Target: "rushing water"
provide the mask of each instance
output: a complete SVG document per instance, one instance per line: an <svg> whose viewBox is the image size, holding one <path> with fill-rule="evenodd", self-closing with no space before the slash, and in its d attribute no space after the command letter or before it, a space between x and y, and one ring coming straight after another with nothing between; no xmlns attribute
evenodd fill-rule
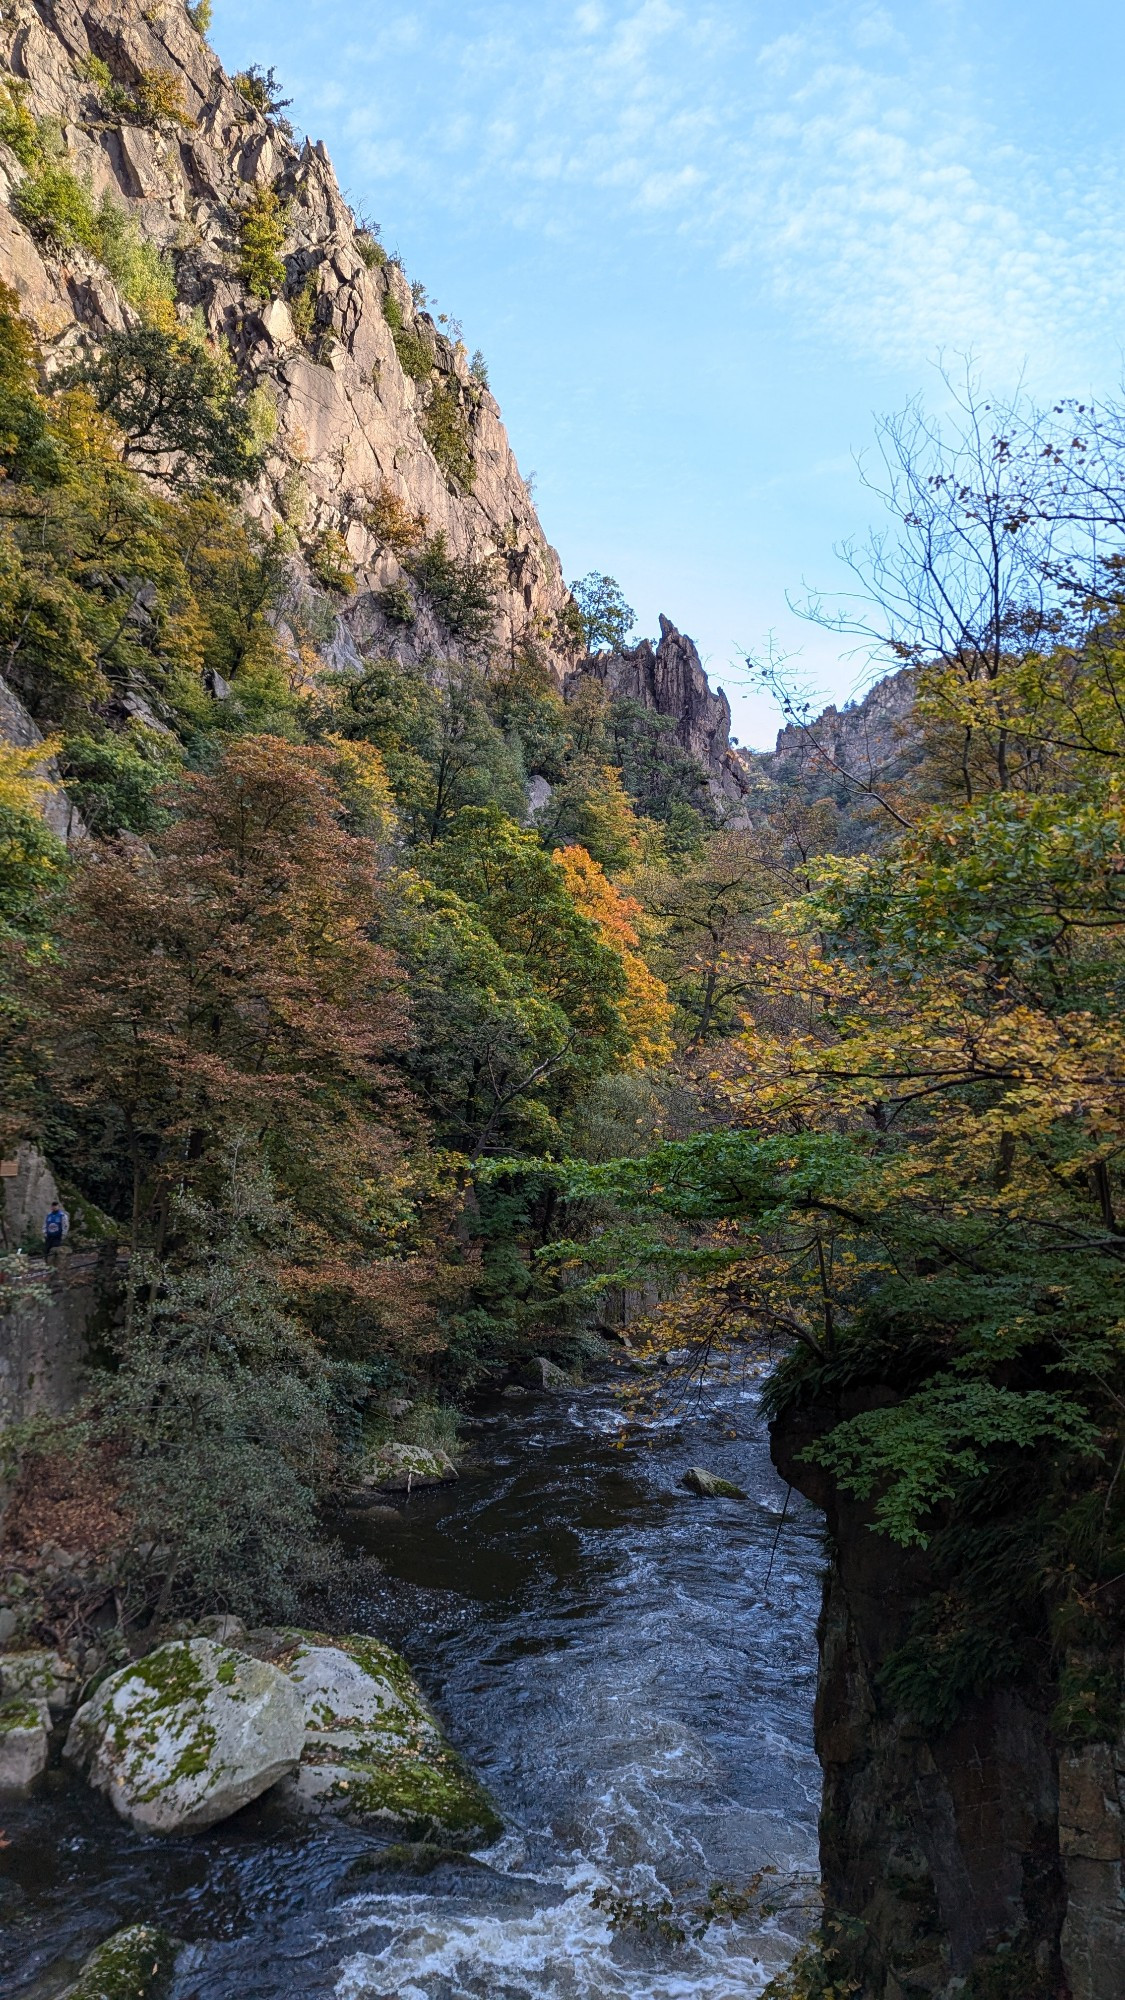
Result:
<svg viewBox="0 0 1125 2000"><path fill-rule="evenodd" d="M264 1802L204 1836L158 1841L132 1836L101 1801L61 1773L33 1803L2 1813L8 1844L0 1853L0 1991L39 2000L98 1938L124 1922L155 1918L188 1942L174 1991L181 2000L650 2000L738 2000L757 1994L800 1935L814 1861L818 1776L810 1740L821 1544L817 1519L772 1473L753 1384L714 1384L646 1439L618 1449L613 1398L601 1389L501 1406L473 1434L478 1463L457 1484L368 1517L355 1534L381 1567L361 1566L346 1616L353 1629L375 1630L406 1651L465 1755L488 1783L510 1830L488 1854L416 1877L372 1868L378 1844L356 1830L320 1821L310 1835ZM615 1930L592 1898L599 1886L648 1904L691 1908L717 1879L737 1889L763 1867L775 1913L712 1926L681 1944L626 1923ZM701 1462L746 1488L748 1501L699 1501L677 1488L679 1475Z"/></svg>

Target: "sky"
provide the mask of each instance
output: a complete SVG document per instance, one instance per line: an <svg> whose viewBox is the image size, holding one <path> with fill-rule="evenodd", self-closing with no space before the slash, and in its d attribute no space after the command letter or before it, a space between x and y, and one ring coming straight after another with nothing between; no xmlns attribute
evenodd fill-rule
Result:
<svg viewBox="0 0 1125 2000"><path fill-rule="evenodd" d="M876 419L920 393L941 410L941 371L970 354L987 390L1004 394L1020 381L1040 400L1118 393L1125 371L1125 128L1121 110L1125 9L1112 0L928 0L819 6L803 0L329 0L217 0L210 39L228 69L275 66L296 132L326 141L344 193L486 360L515 451L568 580L594 570L616 576L644 634L654 634L662 611L695 639L712 679L725 686L743 743L769 744L779 718L744 663L773 649L812 695L843 702L871 680L871 662L793 608L846 580L835 548L879 520L856 465L873 446Z"/></svg>

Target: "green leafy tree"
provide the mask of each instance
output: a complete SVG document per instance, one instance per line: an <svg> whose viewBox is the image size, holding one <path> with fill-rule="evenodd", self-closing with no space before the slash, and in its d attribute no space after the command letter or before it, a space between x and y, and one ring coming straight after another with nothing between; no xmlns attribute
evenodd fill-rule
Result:
<svg viewBox="0 0 1125 2000"><path fill-rule="evenodd" d="M235 490L253 476L257 462L253 422L235 372L226 361L204 347L149 325L118 333L110 332L96 355L68 378L89 388L98 409L108 415L123 434L126 462L167 472L174 480L201 479Z"/></svg>
<svg viewBox="0 0 1125 2000"><path fill-rule="evenodd" d="M571 593L580 615L586 652L590 654L606 649L616 652L626 649L635 624L635 612L627 604L615 578L593 571L570 585Z"/></svg>

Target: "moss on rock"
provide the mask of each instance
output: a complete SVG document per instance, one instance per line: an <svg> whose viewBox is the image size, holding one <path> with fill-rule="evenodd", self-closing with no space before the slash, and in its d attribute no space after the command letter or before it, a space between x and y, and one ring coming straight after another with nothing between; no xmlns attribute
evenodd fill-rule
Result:
<svg viewBox="0 0 1125 2000"><path fill-rule="evenodd" d="M66 1991L61 2000L160 2000L170 1986L175 1963L176 1945L162 1930L150 1925L134 1925L116 1933L97 1947L86 1960L76 1980Z"/></svg>
<svg viewBox="0 0 1125 2000"><path fill-rule="evenodd" d="M297 1798L314 1810L327 1810L378 1823L415 1841L433 1841L463 1847L495 1840L503 1825L484 1789L448 1743L404 1660L384 1643L362 1634L329 1640L311 1636L293 1651L286 1668L305 1697L307 1735L296 1785Z"/></svg>

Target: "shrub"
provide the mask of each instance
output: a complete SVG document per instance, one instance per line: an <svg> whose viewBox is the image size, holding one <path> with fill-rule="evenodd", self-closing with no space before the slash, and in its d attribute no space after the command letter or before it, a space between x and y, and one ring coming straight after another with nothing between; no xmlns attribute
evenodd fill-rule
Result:
<svg viewBox="0 0 1125 2000"><path fill-rule="evenodd" d="M468 414L463 404L455 378L446 378L434 387L421 419L421 430L436 460L446 477L466 490L472 487L476 469L472 453Z"/></svg>
<svg viewBox="0 0 1125 2000"><path fill-rule="evenodd" d="M433 348L423 334L405 327L398 302L393 293L388 292L383 303L384 318L391 330L397 355L404 372L418 383L429 381L434 364Z"/></svg>
<svg viewBox="0 0 1125 2000"><path fill-rule="evenodd" d="M140 122L155 126L165 123L174 123L187 126L193 123L185 110L182 81L171 69L159 68L142 71L133 89L133 100Z"/></svg>
<svg viewBox="0 0 1125 2000"><path fill-rule="evenodd" d="M440 620L453 635L472 642L483 638L491 627L496 612L496 590L492 560L457 559L450 551L444 531L439 530L406 559L406 566L418 586L429 599Z"/></svg>
<svg viewBox="0 0 1125 2000"><path fill-rule="evenodd" d="M236 73L233 79L234 86L251 109L276 123L284 130L290 130L288 123L281 115L290 105L292 101L281 96L274 68L264 72L259 65L254 64L244 71Z"/></svg>
<svg viewBox="0 0 1125 2000"><path fill-rule="evenodd" d="M316 308L318 289L315 273L310 273L300 290L288 303L295 334L302 344L307 344L313 332L316 320Z"/></svg>
<svg viewBox="0 0 1125 2000"><path fill-rule="evenodd" d="M368 269L385 267L388 261L388 256L373 227L367 225L356 233L355 244L358 253Z"/></svg>
<svg viewBox="0 0 1125 2000"><path fill-rule="evenodd" d="M36 121L26 107L23 88L14 82L5 89L0 86L0 141L8 146L24 169L30 172L42 162L43 150L41 135Z"/></svg>
<svg viewBox="0 0 1125 2000"><path fill-rule="evenodd" d="M175 312L176 284L170 257L145 236L133 220L106 193L99 205L95 219L98 240L97 253L122 295L146 322L170 333L178 324Z"/></svg>
<svg viewBox="0 0 1125 2000"><path fill-rule="evenodd" d="M376 595L376 602L382 612L393 623L404 627L414 624L416 617L416 609L409 589L404 579L398 578Z"/></svg>
<svg viewBox="0 0 1125 2000"><path fill-rule="evenodd" d="M317 538L308 553L309 565L316 579L324 589L345 594L352 594L356 587L355 573L346 543L342 535L336 529L324 529Z"/></svg>
<svg viewBox="0 0 1125 2000"><path fill-rule="evenodd" d="M240 247L239 275L249 292L256 297L265 298L276 296L285 285L286 271L281 255L288 213L288 208L272 187L254 189L249 197L239 219Z"/></svg>
<svg viewBox="0 0 1125 2000"><path fill-rule="evenodd" d="M99 93L105 94L113 88L113 77L107 63L96 55L90 54L81 60L78 65L80 72L85 75Z"/></svg>
<svg viewBox="0 0 1125 2000"><path fill-rule="evenodd" d="M481 350L477 349L473 354L470 365L470 373L473 380L479 386L486 389L489 387L489 373L487 364Z"/></svg>
<svg viewBox="0 0 1125 2000"><path fill-rule="evenodd" d="M42 243L60 255L79 247L97 255L101 249L97 220L88 190L67 167L48 160L21 183L13 196L13 207L20 221Z"/></svg>
<svg viewBox="0 0 1125 2000"><path fill-rule="evenodd" d="M189 0L186 11L192 24L200 35L206 37L212 23L213 13L212 0Z"/></svg>
<svg viewBox="0 0 1125 2000"><path fill-rule="evenodd" d="M384 548L389 548L399 559L417 548L424 536L428 522L424 512L411 512L404 500L385 482L379 492L370 503L362 517L363 523Z"/></svg>

